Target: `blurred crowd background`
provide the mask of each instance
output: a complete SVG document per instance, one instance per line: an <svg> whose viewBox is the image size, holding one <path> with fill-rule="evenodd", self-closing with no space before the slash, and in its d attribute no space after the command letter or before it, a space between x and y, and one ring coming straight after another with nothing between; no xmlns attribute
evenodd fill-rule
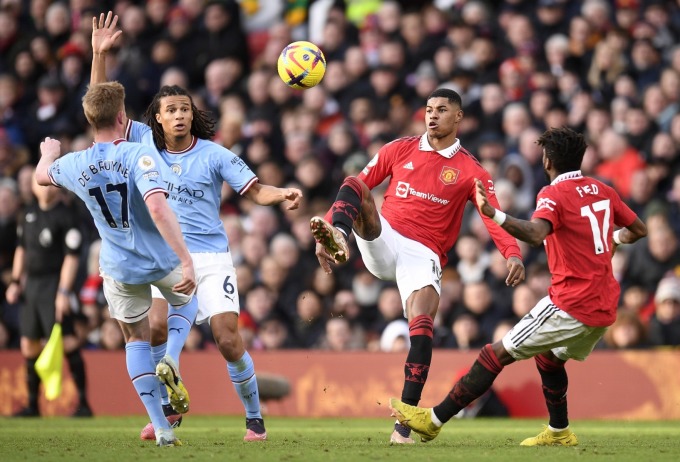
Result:
<svg viewBox="0 0 680 462"><path fill-rule="evenodd" d="M582 171L612 184L649 227L649 237L632 246L620 246L612 262L622 287L618 319L603 339L601 348L645 348L680 345L680 44L680 1L639 0L527 1L436 0L432 1L330 0L197 0L101 1L0 0L0 348L18 348L18 322L21 303L10 305L4 300L16 244L16 227L25 206L33 201L30 182L44 136L60 138L64 152L85 149L93 140L80 106L90 75L92 17L110 9L120 16L121 45L107 56L108 78L126 86L129 117L139 119L155 92L164 84L176 84L189 89L197 106L212 112L218 130L215 140L243 158L265 184L299 186L306 194L302 208L295 212L256 206L224 187L222 214L237 272L241 305L240 330L251 351L296 348L338 350L402 351L408 348L408 330L396 286L379 281L365 270L354 242L351 261L328 276L319 269L308 224L311 217L327 212L344 177L358 173L382 145L398 137L423 134L425 96L438 87L454 88L463 97L465 117L457 137L493 175L501 208L516 217L530 218L536 193L546 184L536 139L546 127L569 126L586 134L588 145ZM499 338L546 293L550 278L543 249L522 245L527 281L514 289L505 286L506 266L474 209L469 203L461 234L443 271L441 302L435 324L435 348L471 349ZM120 349L124 343L118 325L109 319L98 273L98 234L78 199L63 197L79 211L85 239L77 287L72 296L78 334L89 349ZM302 92L287 89L276 73L276 58L287 43L303 39L319 44L329 62L322 84ZM187 350L214 348L208 328L195 327L186 345ZM373 192L380 203L381 188Z"/></svg>

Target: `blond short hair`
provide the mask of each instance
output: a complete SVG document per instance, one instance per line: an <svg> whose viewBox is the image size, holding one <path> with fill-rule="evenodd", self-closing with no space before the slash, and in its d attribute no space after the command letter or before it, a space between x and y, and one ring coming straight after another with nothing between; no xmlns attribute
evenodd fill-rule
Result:
<svg viewBox="0 0 680 462"><path fill-rule="evenodd" d="M114 127L118 113L124 109L125 91L123 86L117 82L109 82L90 85L86 93L83 97L82 102L86 118L95 131Z"/></svg>

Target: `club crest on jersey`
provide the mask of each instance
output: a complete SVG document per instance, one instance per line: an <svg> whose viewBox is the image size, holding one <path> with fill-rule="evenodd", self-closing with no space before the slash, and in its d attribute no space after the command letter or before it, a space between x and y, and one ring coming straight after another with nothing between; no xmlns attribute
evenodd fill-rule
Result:
<svg viewBox="0 0 680 462"><path fill-rule="evenodd" d="M182 168L180 164L175 163L170 166L171 170L177 175L181 175L182 171Z"/></svg>
<svg viewBox="0 0 680 462"><path fill-rule="evenodd" d="M460 172L459 170L452 167L444 166L440 175L440 180L446 185L454 184L457 180L458 176Z"/></svg>
<svg viewBox="0 0 680 462"><path fill-rule="evenodd" d="M150 169L154 167L155 163L153 159L149 156L144 155L146 156L143 156L139 159L138 164L139 168L145 171Z"/></svg>
<svg viewBox="0 0 680 462"><path fill-rule="evenodd" d="M403 198L407 197L410 186L410 184L405 182L399 181L396 187L395 191L396 197L400 197Z"/></svg>

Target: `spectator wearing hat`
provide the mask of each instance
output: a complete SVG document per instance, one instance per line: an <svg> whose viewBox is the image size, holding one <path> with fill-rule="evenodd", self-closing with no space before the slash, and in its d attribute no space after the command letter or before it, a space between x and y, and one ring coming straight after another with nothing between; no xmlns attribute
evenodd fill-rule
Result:
<svg viewBox="0 0 680 462"><path fill-rule="evenodd" d="M552 36L559 34L563 35L567 33L567 24L565 20L567 7L568 6L566 0L539 0L536 10L536 33L539 43L545 43Z"/></svg>
<svg viewBox="0 0 680 462"><path fill-rule="evenodd" d="M387 325L381 334L379 344L380 351L385 352L407 352L410 348L410 339L408 322L404 319L397 319L388 323Z"/></svg>
<svg viewBox="0 0 680 462"><path fill-rule="evenodd" d="M86 119L82 113L80 101L86 92L88 83L85 78L85 67L83 62L85 55L84 51L74 42L68 42L58 50L57 56L59 60L59 78L63 85L65 93L65 99L66 103L69 107L69 111L76 115L80 115L79 120L81 125L87 123Z"/></svg>
<svg viewBox="0 0 680 462"><path fill-rule="evenodd" d="M246 74L250 67L247 38L241 24L240 13L238 3L234 0L209 0L206 5L203 16L203 28L198 37L196 45L201 44L195 48L194 60L197 70L203 70L212 61L218 59L231 58L237 61Z"/></svg>
<svg viewBox="0 0 680 462"><path fill-rule="evenodd" d="M615 19L618 26L630 33L630 32L635 24L640 18L640 0L615 0Z"/></svg>
<svg viewBox="0 0 680 462"><path fill-rule="evenodd" d="M654 298L656 306L656 311L650 320L649 331L650 343L657 346L666 345L676 346L680 345L680 279L674 276L663 278L658 285Z"/></svg>

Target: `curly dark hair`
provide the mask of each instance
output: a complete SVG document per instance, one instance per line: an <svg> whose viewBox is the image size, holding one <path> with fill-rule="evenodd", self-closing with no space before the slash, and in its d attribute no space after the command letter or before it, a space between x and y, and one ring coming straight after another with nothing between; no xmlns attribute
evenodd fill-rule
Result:
<svg viewBox="0 0 680 462"><path fill-rule="evenodd" d="M544 148L546 156L551 160L555 169L559 174L580 169L586 148L587 144L583 135L567 127L563 127L559 128L551 128L547 130L540 136L536 142L538 145Z"/></svg>
<svg viewBox="0 0 680 462"><path fill-rule="evenodd" d="M200 110L196 107L190 94L184 89L176 85L170 86L167 85L162 87L155 96L143 115L144 122L151 128L155 145L159 151L166 148L163 127L156 119L156 114L160 113L161 99L168 96L187 96L190 101L193 118L191 128L191 134L200 139L211 140L215 134L214 126L215 122L212 118L209 112Z"/></svg>

